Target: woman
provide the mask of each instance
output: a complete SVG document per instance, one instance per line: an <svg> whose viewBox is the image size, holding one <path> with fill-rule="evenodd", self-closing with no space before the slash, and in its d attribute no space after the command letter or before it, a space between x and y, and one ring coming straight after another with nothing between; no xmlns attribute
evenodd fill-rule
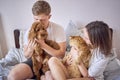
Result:
<svg viewBox="0 0 120 80"><path fill-rule="evenodd" d="M111 51L112 49L112 41L111 32L109 26L105 23L101 21L96 21L92 22L85 26L85 28L83 30L84 35L84 39L89 46L90 44L91 49L91 53L92 55L91 59L89 63L89 69L87 70L83 64L81 60L78 66L81 72L83 76L83 77L87 77L89 78L80 78L70 79L66 79L67 75L66 76L66 71L63 66L63 65L60 61L59 59L55 58L54 57L49 60L49 65L51 72L52 76L53 74L53 79L58 80L91 80L91 78L88 77L93 77L96 80L115 80L115 77L113 76L119 77L112 73L116 73L116 72L120 74L120 67L119 62L116 58L116 55ZM70 64L72 60L71 58L71 61L67 62ZM119 69L119 73L118 71Z"/></svg>

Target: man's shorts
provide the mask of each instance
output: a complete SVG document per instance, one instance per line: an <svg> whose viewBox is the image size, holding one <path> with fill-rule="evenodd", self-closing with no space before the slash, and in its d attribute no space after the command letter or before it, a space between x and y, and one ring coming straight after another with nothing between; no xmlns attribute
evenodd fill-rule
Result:
<svg viewBox="0 0 120 80"><path fill-rule="evenodd" d="M36 77L33 70L33 65L31 57L30 59L26 60L28 61L22 62L28 65L31 69L33 74L33 77L30 79L35 79ZM42 72L40 68L39 73L42 74L44 73Z"/></svg>

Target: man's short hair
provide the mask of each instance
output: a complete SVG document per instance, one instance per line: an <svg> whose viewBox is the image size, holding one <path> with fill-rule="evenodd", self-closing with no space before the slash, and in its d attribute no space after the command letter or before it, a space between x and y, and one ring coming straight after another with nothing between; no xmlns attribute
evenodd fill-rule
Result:
<svg viewBox="0 0 120 80"><path fill-rule="evenodd" d="M39 1L35 2L32 8L32 11L33 15L38 16L36 15L44 14L49 15L51 12L51 8L48 2L47 2L43 0L37 0Z"/></svg>

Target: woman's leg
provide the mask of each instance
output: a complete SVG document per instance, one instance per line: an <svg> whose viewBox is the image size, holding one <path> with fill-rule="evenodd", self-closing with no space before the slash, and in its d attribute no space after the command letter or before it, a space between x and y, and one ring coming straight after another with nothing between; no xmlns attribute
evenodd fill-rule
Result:
<svg viewBox="0 0 120 80"><path fill-rule="evenodd" d="M19 63L21 64L16 65L10 72L8 76L8 80L24 80L32 77L33 75L33 73L31 69L28 65L24 63Z"/></svg>
<svg viewBox="0 0 120 80"><path fill-rule="evenodd" d="M50 60L48 62L48 64L50 68L50 70L52 74L54 79L57 80L66 80L68 76L68 75L67 71L65 67L58 58L54 57L50 58Z"/></svg>

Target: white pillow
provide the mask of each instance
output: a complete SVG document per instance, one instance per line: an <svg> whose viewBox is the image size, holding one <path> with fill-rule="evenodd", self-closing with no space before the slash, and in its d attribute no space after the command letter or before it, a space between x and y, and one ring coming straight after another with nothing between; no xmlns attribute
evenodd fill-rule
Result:
<svg viewBox="0 0 120 80"><path fill-rule="evenodd" d="M70 49L69 42L69 37L72 36L80 36L81 34L81 27L74 24L72 20L70 20L67 27L65 28L66 38L67 47L67 51L71 50Z"/></svg>

